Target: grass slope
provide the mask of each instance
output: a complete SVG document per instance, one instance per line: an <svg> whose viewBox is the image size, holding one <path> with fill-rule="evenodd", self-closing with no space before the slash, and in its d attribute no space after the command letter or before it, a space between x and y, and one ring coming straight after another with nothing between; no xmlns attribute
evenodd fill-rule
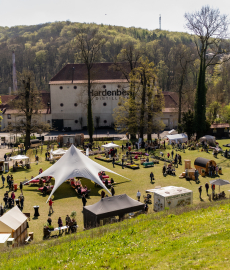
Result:
<svg viewBox="0 0 230 270"><path fill-rule="evenodd" d="M0 258L0 269L77 269L81 268L88 269L229 269L230 237L229 219L230 209L229 201L214 203L209 207L208 203L202 204L207 209L201 208L201 205L180 208L155 214L141 215L138 218L107 226L101 227L88 231L37 244L24 247L1 253Z"/></svg>

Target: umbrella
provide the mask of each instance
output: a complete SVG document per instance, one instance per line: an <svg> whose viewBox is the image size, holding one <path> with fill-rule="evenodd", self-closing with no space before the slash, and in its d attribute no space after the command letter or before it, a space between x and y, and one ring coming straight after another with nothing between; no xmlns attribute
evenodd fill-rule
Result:
<svg viewBox="0 0 230 270"><path fill-rule="evenodd" d="M210 184L219 185L219 192L220 190L220 186L230 184L230 182L226 180L218 179L210 181Z"/></svg>

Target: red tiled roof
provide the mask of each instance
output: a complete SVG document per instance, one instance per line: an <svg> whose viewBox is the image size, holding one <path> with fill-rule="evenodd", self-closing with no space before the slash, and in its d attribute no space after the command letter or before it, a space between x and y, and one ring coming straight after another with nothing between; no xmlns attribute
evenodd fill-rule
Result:
<svg viewBox="0 0 230 270"><path fill-rule="evenodd" d="M5 105L6 104L10 101L14 99L16 96L17 95L1 95L0 99L1 97L1 103L2 101L1 105Z"/></svg>
<svg viewBox="0 0 230 270"><path fill-rule="evenodd" d="M226 124L212 124L210 128L229 128L230 126L228 123L224 123Z"/></svg>
<svg viewBox="0 0 230 270"><path fill-rule="evenodd" d="M83 81L87 80L87 72L86 65L84 64L68 64L60 70L50 81L50 83L56 81L71 81L72 83L72 80L77 81ZM91 80L109 80L124 79L122 72L114 70L113 65L113 63L94 63L92 68L91 71ZM125 66L129 74L130 70L130 69L127 63L122 64Z"/></svg>
<svg viewBox="0 0 230 270"><path fill-rule="evenodd" d="M165 108L177 108L178 106L178 102L179 98L178 97L178 93L174 92L173 92L166 91L162 92L164 96L165 102Z"/></svg>

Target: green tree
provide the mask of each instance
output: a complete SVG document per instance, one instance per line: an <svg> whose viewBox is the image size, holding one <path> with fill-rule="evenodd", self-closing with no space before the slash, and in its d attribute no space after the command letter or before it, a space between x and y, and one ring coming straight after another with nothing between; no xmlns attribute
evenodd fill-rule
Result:
<svg viewBox="0 0 230 270"><path fill-rule="evenodd" d="M186 25L187 29L191 32L195 34L194 40L196 45L200 60L200 67L197 86L195 105L195 112L194 121L197 137L204 135L206 128L206 95L207 91L206 84L206 71L207 67L212 65L221 64L223 61L221 61L221 56L226 54L226 46L227 31L229 23L227 15L221 15L219 9L213 9L208 6L203 6L200 11L192 13L185 13ZM228 56L224 61L229 60Z"/></svg>
<svg viewBox="0 0 230 270"><path fill-rule="evenodd" d="M190 140L192 136L192 134L193 136L195 132L194 125L194 113L190 110L187 112L182 113L182 119L180 127L182 131L186 133L188 137L188 140Z"/></svg>
<svg viewBox="0 0 230 270"><path fill-rule="evenodd" d="M12 107L18 110L18 115L19 115L23 116L22 125L23 126L24 124L25 136L25 145L26 151L30 146L30 135L32 131L33 124L32 121L32 117L38 116L39 115L39 111L43 106L40 92L37 89L35 82L34 74L30 71L28 71L24 70L23 72L18 74L18 81L19 87L18 94L18 98L15 98L11 103Z"/></svg>
<svg viewBox="0 0 230 270"><path fill-rule="evenodd" d="M76 41L77 53L77 58L85 64L87 71L87 93L88 97L87 110L87 126L90 139L91 143L93 140L94 127L93 120L92 105L91 90L91 83L92 77L91 70L93 66L94 63L98 60L101 53L101 49L105 42L105 40L101 34L99 33L98 28L94 28L96 29L80 29L77 33L75 40Z"/></svg>

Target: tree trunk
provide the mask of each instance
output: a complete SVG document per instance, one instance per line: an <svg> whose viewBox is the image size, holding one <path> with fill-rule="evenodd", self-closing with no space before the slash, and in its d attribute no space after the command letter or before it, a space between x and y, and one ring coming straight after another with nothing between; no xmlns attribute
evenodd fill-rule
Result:
<svg viewBox="0 0 230 270"><path fill-rule="evenodd" d="M144 120L145 114L145 109L146 93L146 87L147 83L145 74L143 74L142 79L142 97L141 104L140 121L140 137L143 141L144 137L144 128L145 118Z"/></svg>
<svg viewBox="0 0 230 270"><path fill-rule="evenodd" d="M93 118L92 109L91 96L90 89L91 91L90 76L90 67L87 67L88 71L88 102L87 119L87 126L90 139L91 144L93 141L94 126L93 125Z"/></svg>

